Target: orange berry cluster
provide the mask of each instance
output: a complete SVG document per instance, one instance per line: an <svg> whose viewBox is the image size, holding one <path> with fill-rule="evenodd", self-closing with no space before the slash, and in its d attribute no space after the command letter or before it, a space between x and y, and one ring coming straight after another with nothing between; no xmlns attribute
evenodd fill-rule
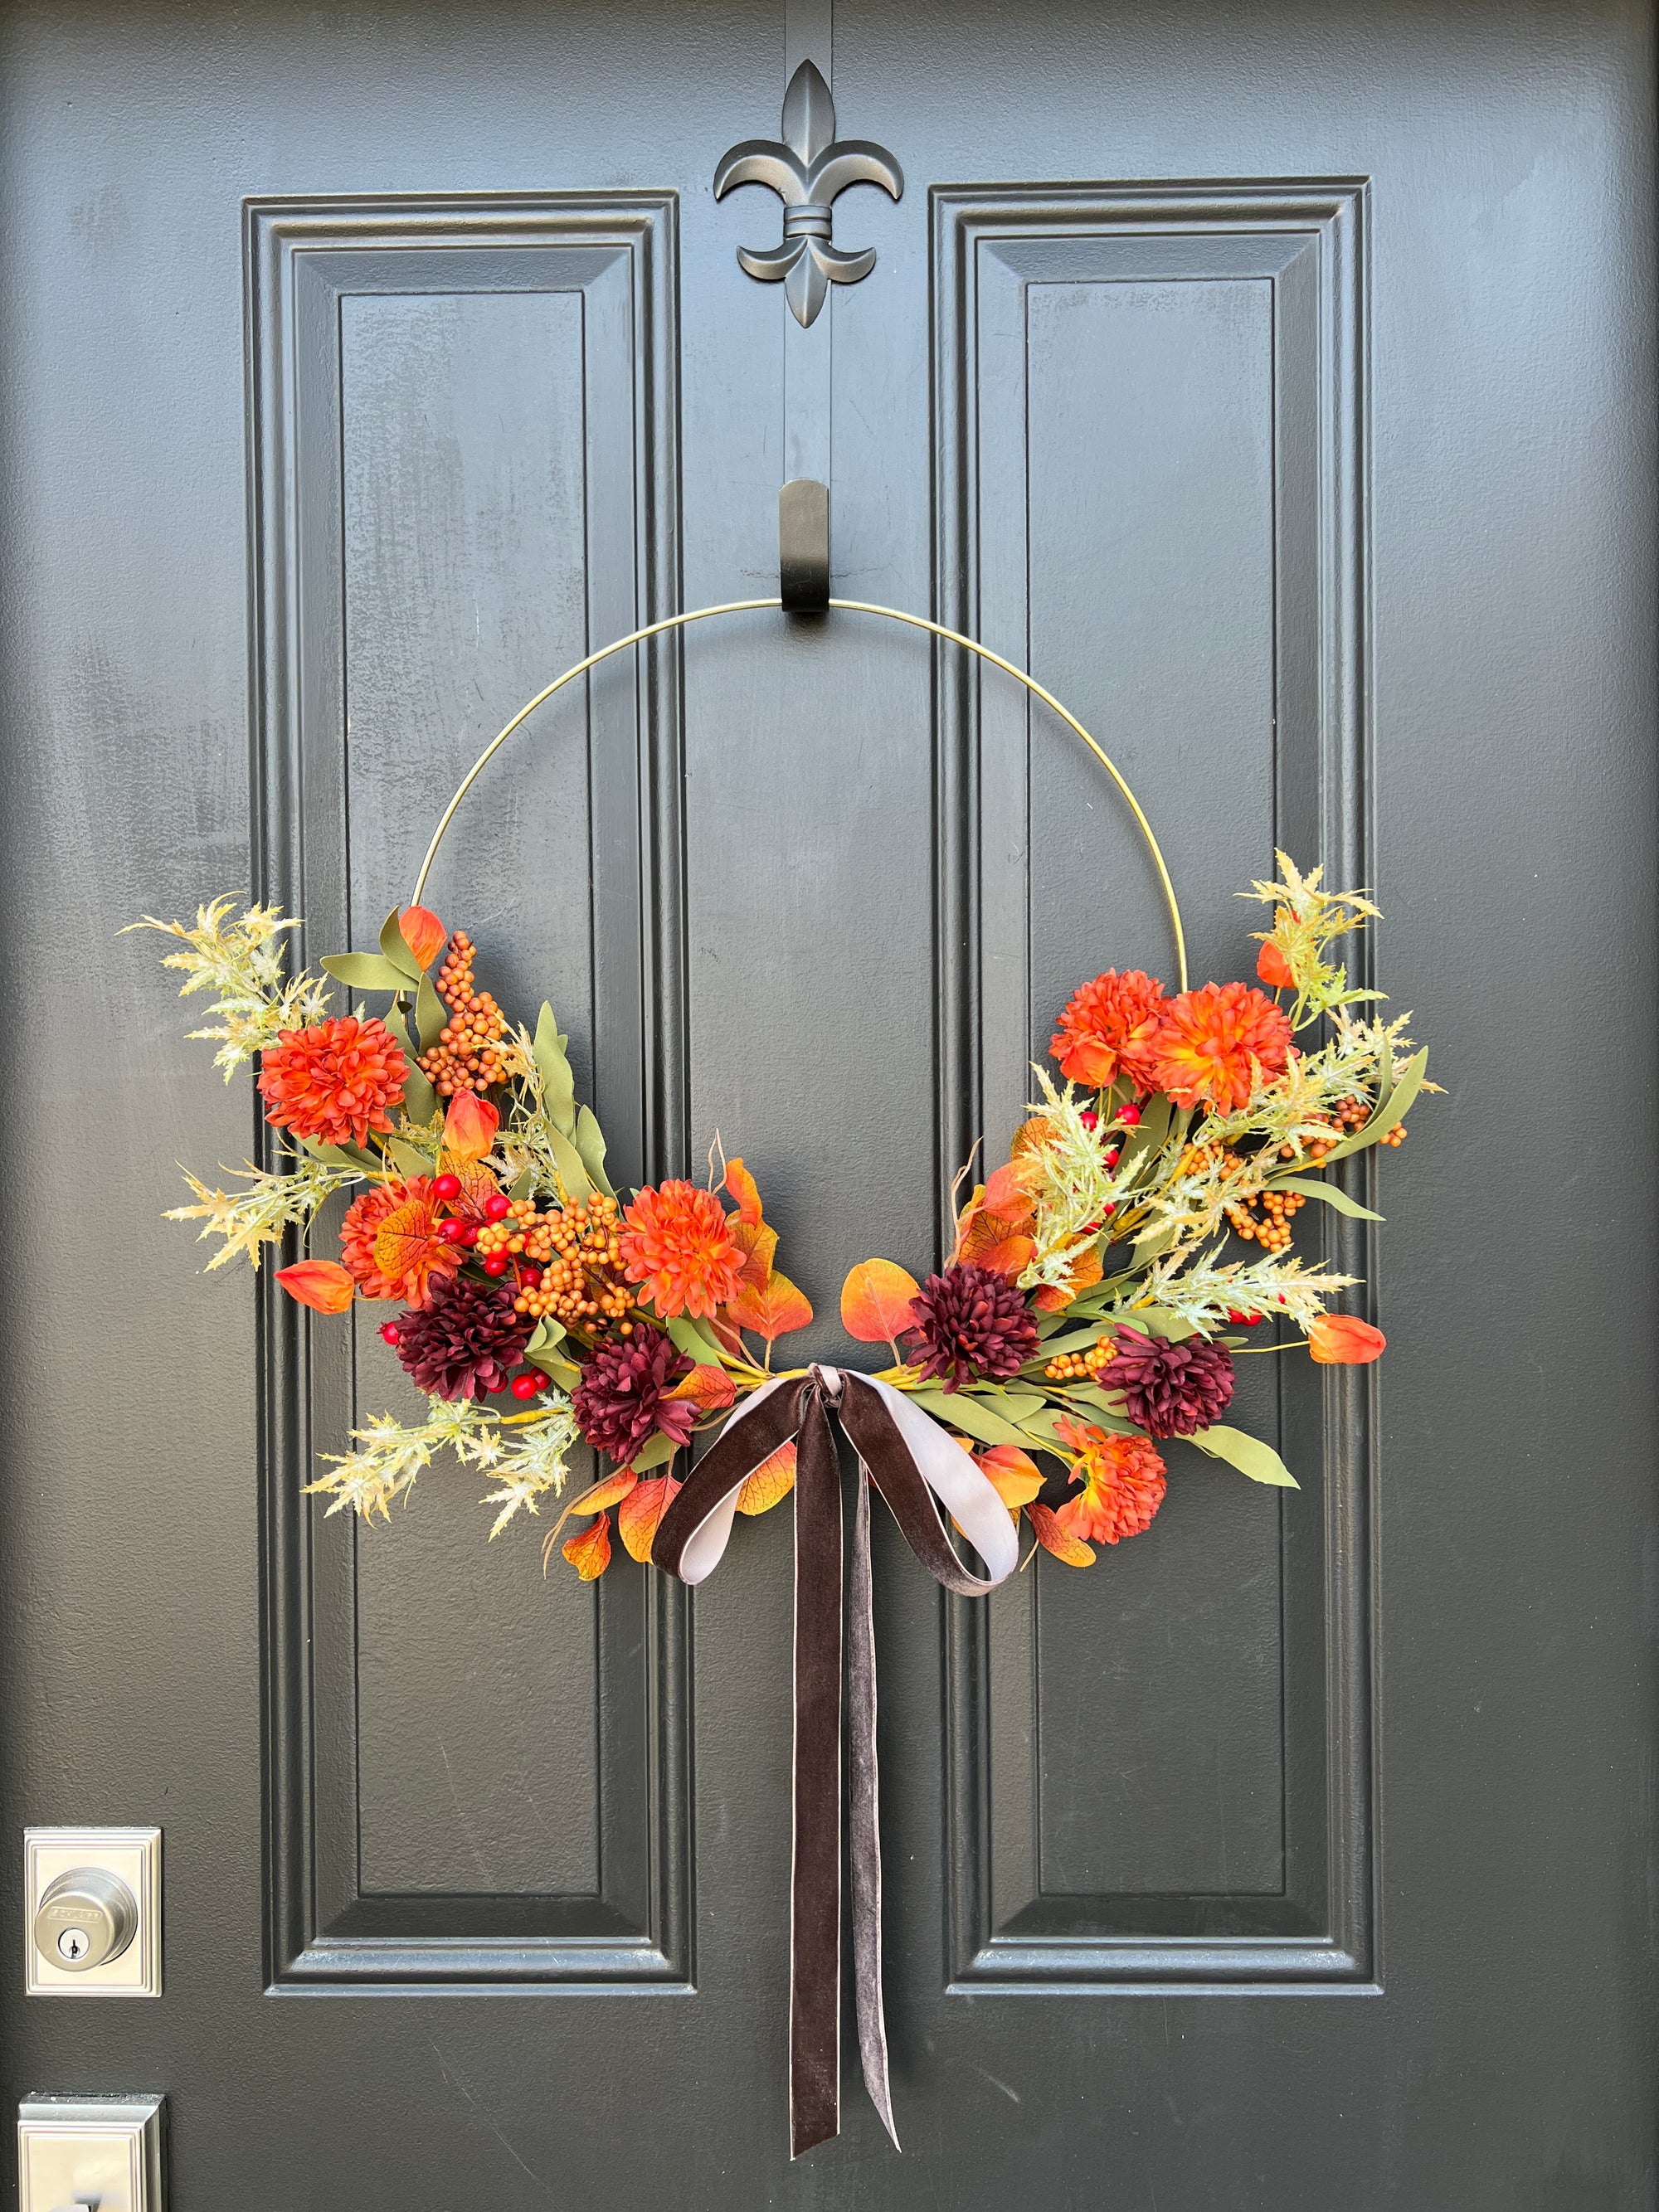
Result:
<svg viewBox="0 0 1659 2212"><path fill-rule="evenodd" d="M473 973L476 949L465 932L454 932L435 986L452 1016L431 1050L419 1057L418 1065L441 1097L469 1091L480 1093L505 1080L506 1071L500 1048L507 1026L505 1017L491 994L475 992Z"/></svg>
<svg viewBox="0 0 1659 2212"><path fill-rule="evenodd" d="M525 1254L545 1267L538 1284L520 1288L514 1310L538 1319L547 1317L596 1336L614 1327L622 1336L631 1334L632 1324L628 1316L635 1297L622 1270L617 1203L613 1198L596 1193L585 1204L540 1217L521 1230Z"/></svg>
<svg viewBox="0 0 1659 2212"><path fill-rule="evenodd" d="M549 1249L531 1249L532 1241L537 1238L541 1222L532 1200L512 1200L504 1216L479 1228L476 1249L482 1258L501 1252L515 1258L522 1256L533 1262L544 1261L549 1255Z"/></svg>
<svg viewBox="0 0 1659 2212"><path fill-rule="evenodd" d="M1307 1202L1304 1194L1269 1190L1262 1194L1260 1202L1263 1212L1261 1219L1245 1207L1229 1207L1229 1218L1235 1234L1243 1242L1258 1241L1267 1253L1276 1255L1289 1249L1292 1241L1291 1218Z"/></svg>
<svg viewBox="0 0 1659 2212"><path fill-rule="evenodd" d="M1086 1382L1093 1379L1115 1354L1116 1346L1108 1335L1103 1335L1081 1355L1075 1352L1059 1353L1048 1362L1044 1371L1048 1379L1059 1382Z"/></svg>

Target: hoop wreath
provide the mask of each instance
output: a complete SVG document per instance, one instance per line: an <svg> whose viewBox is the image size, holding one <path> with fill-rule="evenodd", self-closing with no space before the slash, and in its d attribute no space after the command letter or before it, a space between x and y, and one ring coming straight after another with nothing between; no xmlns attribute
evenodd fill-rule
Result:
<svg viewBox="0 0 1659 2212"><path fill-rule="evenodd" d="M768 597L670 615L588 654L526 702L477 757L436 825L407 905L389 914L376 951L327 957L320 977L283 961L295 917L219 896L188 923L159 921L185 995L209 994L217 1067L257 1064L267 1155L173 1212L219 1245L209 1267L278 1248L283 1290L321 1315L382 1304L380 1334L427 1402L423 1419L374 1416L307 1487L372 1522L442 1453L485 1480L491 1534L562 1500L544 1547L592 1581L611 1565L611 1519L629 1555L697 1584L720 1562L738 1516L795 1498L794 1741L790 2031L791 2155L839 2131L842 1752L845 1733L856 2016L866 2084L896 2144L883 2008L870 1490L878 1491L919 1563L946 1590L980 1597L1017 1570L1022 1526L1054 1561L1076 1568L1152 1527L1171 1474L1164 1450L1183 1441L1261 1484L1296 1487L1273 1447L1226 1422L1238 1358L1304 1349L1321 1364L1368 1364L1385 1348L1381 1331L1341 1304L1358 1284L1294 1249L1308 1204L1376 1221L1337 1167L1376 1146L1399 1146L1427 1063L1333 951L1377 916L1374 904L1277 854L1279 874L1240 895L1267 909L1251 982L1189 984L1181 908L1158 838L1123 775L1079 720L1033 676L960 631L892 607L832 599L832 611L897 622L958 647L1019 683L1070 728L1109 775L1147 845L1173 927L1176 991L1139 969L1095 975L1062 1007L1028 1119L982 1182L957 1177L951 1249L923 1278L879 1255L851 1270L839 1299L846 1334L892 1354L884 1369L775 1364L776 1345L812 1321L811 1301L775 1264L778 1238L741 1157L711 1164L707 1188L677 1177L620 1194L550 1004L532 1025L513 1023L477 976L477 948L421 902L443 838L483 768L544 703L611 656L709 619L780 608ZM859 1463L845 1593L838 1429ZM349 1191L335 1258L307 1249L321 1207ZM566 1500L570 1458L585 1445L600 1455L599 1476Z"/></svg>

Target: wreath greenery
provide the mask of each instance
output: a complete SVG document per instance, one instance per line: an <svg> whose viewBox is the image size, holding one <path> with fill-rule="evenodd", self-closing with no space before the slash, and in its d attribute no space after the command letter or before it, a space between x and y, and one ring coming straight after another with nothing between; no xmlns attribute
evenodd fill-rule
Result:
<svg viewBox="0 0 1659 2212"><path fill-rule="evenodd" d="M324 1315L367 1302L391 1309L380 1331L427 1402L424 1419L372 1418L309 1487L371 1522L442 1452L485 1477L494 1535L554 1499L563 1506L544 1543L591 1580L611 1563L612 1524L632 1557L646 1560L694 1439L782 1374L777 1346L814 1317L809 1297L776 1264L778 1239L744 1160L711 1154L707 1186L675 1177L623 1195L609 1181L603 1131L575 1091L566 1037L548 1003L532 1026L511 1022L478 975L473 942L419 902L439 839L484 763L532 711L603 653L539 693L484 751L439 824L411 903L388 915L377 949L324 958L324 975L286 972L284 939L299 925L274 907L216 898L190 923L144 920L178 942L166 959L212 1007L202 1029L226 1078L254 1062L275 1162L235 1170L229 1191L187 1175L194 1201L173 1211L220 1243L210 1267L309 1237L325 1200L351 1191L335 1256L307 1252L276 1273L285 1292ZM1055 1559L1076 1567L1151 1525L1167 1488L1161 1443L1181 1437L1259 1483L1295 1486L1271 1445L1226 1422L1237 1358L1303 1347L1319 1363L1368 1363L1385 1348L1380 1330L1340 1304L1357 1281L1293 1249L1309 1203L1376 1220L1331 1174L1365 1147L1401 1144L1427 1059L1350 979L1336 949L1378 911L1362 892L1332 890L1279 854L1279 875L1240 895L1267 909L1251 982L1187 984L1178 911L1152 830L1118 771L1072 714L1020 671L998 662L1056 708L1113 775L1148 839L1176 918L1182 988L1114 969L1083 983L1060 1013L1026 1122L984 1181L957 1178L952 1248L921 1280L886 1256L854 1267L841 1290L840 1320L851 1338L891 1352L881 1378L965 1443L1009 1509ZM739 1510L763 1513L793 1488L796 1445L787 1443L743 1484ZM584 1441L610 1463L598 1481L565 1501L569 1457Z"/></svg>

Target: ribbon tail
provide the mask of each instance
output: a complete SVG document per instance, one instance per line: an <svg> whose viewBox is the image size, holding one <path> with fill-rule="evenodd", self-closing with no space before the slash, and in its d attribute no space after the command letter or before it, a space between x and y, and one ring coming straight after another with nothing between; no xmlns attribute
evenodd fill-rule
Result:
<svg viewBox="0 0 1659 2212"><path fill-rule="evenodd" d="M839 2133L840 2042L842 1560L841 1486L838 1460L822 1397L815 1389L804 1398L798 1443L795 1528L793 1814L791 1910L790 2118L792 2159Z"/></svg>
<svg viewBox="0 0 1659 2212"><path fill-rule="evenodd" d="M892 2112L882 1982L882 1898L877 1735L877 1692L871 1561L871 1513L869 1473L860 1460L850 1569L847 1674L848 1705L849 1821L854 1966L859 2045L866 2090L896 2148L900 2148Z"/></svg>

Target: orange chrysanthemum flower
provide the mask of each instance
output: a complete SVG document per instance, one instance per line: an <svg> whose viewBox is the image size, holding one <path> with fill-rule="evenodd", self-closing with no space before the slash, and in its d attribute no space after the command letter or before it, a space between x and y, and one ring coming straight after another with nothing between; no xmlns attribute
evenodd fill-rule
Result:
<svg viewBox="0 0 1659 2212"><path fill-rule="evenodd" d="M1164 1463L1155 1447L1144 1437L1112 1435L1091 1425L1080 1426L1063 1416L1056 1424L1057 1431L1073 1453L1073 1475L1085 1488L1056 1509L1054 1517L1065 1534L1075 1539L1113 1543L1146 1531L1158 1513L1167 1488Z"/></svg>
<svg viewBox="0 0 1659 2212"><path fill-rule="evenodd" d="M338 1146L350 1140L362 1146L371 1131L386 1132L393 1127L389 1110L402 1103L409 1070L404 1054L381 1020L344 1017L282 1034L280 1042L264 1050L258 1087L266 1101L266 1119L272 1126L290 1129L296 1136Z"/></svg>
<svg viewBox="0 0 1659 2212"><path fill-rule="evenodd" d="M357 1198L347 1210L342 1230L342 1262L366 1298L401 1299L420 1307L427 1304L433 1277L453 1274L460 1265L462 1252L438 1237L439 1210L429 1177L418 1176L377 1186Z"/></svg>
<svg viewBox="0 0 1659 2212"><path fill-rule="evenodd" d="M641 1191L627 1209L619 1246L628 1280L645 1286L659 1314L667 1318L684 1314L708 1317L738 1292L744 1260L717 1196L687 1182L672 1179Z"/></svg>
<svg viewBox="0 0 1659 2212"><path fill-rule="evenodd" d="M1283 1074L1292 1033L1290 1018L1255 988L1237 981L1221 985L1209 984L1165 1002L1150 1045L1155 1085L1184 1109L1206 1103L1224 1114L1245 1106L1262 1080Z"/></svg>
<svg viewBox="0 0 1659 2212"><path fill-rule="evenodd" d="M1164 1000L1161 982L1140 971L1108 971L1081 987L1061 1013L1058 1029L1051 1041L1051 1051L1066 1078L1099 1090L1109 1085L1122 1073L1143 1090L1152 1087L1146 1053Z"/></svg>

